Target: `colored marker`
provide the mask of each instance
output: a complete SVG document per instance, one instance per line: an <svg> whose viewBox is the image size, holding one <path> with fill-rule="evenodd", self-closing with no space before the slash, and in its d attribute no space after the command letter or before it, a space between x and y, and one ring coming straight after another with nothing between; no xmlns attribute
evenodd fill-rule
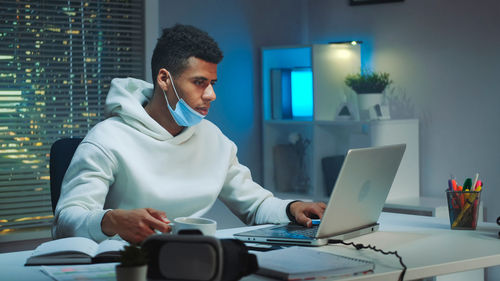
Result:
<svg viewBox="0 0 500 281"><path fill-rule="evenodd" d="M463 188L464 191L469 191L472 187L472 180L471 178L467 178L464 183Z"/></svg>
<svg viewBox="0 0 500 281"><path fill-rule="evenodd" d="M479 180L476 182L475 189L475 190L480 186L482 186L483 185L481 180Z"/></svg>

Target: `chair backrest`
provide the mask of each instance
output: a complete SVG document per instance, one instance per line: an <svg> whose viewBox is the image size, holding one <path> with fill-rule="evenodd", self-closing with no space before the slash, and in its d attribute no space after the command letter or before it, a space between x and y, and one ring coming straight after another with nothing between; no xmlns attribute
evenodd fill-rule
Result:
<svg viewBox="0 0 500 281"><path fill-rule="evenodd" d="M50 180L51 198L53 214L55 211L55 209L60 196L61 186L64 176L74 154L76 149L83 139L84 138L64 138L58 140L52 144L50 152Z"/></svg>

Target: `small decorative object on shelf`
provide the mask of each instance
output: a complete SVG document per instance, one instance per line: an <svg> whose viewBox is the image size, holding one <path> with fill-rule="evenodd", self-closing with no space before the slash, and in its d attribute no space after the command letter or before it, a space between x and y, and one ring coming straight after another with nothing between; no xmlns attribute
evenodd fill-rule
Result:
<svg viewBox="0 0 500 281"><path fill-rule="evenodd" d="M305 157L307 149L310 144L310 140L302 137L302 135L298 133L291 133L289 136L289 141L292 145L293 149L298 157L298 169L297 174L296 172L294 176L293 187L294 191L301 193L307 193L310 187L310 179L307 172L305 162Z"/></svg>
<svg viewBox="0 0 500 281"><path fill-rule="evenodd" d="M384 72L374 72L369 70L365 70L359 73L347 75L344 81L346 85L355 91L358 95L358 105L360 117L361 120L367 120L372 119L370 115L370 110L377 112L376 106L378 105L378 114L374 116L382 115L380 111L382 106L383 93L387 86L393 82L389 79L389 74Z"/></svg>
<svg viewBox="0 0 500 281"><path fill-rule="evenodd" d="M354 118L352 114L353 114L353 112L350 106L347 102L343 102L340 106L335 117L335 120L340 121L353 120Z"/></svg>
<svg viewBox="0 0 500 281"><path fill-rule="evenodd" d="M120 264L116 266L116 273L117 281L146 281L147 271L147 255L143 249L139 246L133 244L124 247L124 250L120 251Z"/></svg>

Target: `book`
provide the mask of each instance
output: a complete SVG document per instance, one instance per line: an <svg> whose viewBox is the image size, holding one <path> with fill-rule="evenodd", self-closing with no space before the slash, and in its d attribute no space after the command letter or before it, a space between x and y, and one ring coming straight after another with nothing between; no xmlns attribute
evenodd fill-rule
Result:
<svg viewBox="0 0 500 281"><path fill-rule="evenodd" d="M304 280L332 278L362 274L373 272L374 267L374 263L369 261L347 257L317 250L304 247L296 246L282 249L264 252L255 252L258 258L259 268L256 274L276 278L282 280Z"/></svg>
<svg viewBox="0 0 500 281"><path fill-rule="evenodd" d="M272 118L277 120L286 119L292 119L292 108L291 85L291 69L271 69L271 94L272 114Z"/></svg>
<svg viewBox="0 0 500 281"><path fill-rule="evenodd" d="M123 249L125 245L128 245L128 242L121 240L108 239L100 243L97 243L89 238L81 237L70 237L56 240L43 243L36 248L26 262L25 265L43 265L66 264L86 264L108 262L115 262L119 261L120 254L119 251Z"/></svg>

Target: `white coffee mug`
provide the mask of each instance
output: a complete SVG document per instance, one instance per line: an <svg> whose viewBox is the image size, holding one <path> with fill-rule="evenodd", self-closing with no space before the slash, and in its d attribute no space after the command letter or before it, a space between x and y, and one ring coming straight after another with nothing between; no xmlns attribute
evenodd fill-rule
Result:
<svg viewBox="0 0 500 281"><path fill-rule="evenodd" d="M171 234L179 234L180 231L187 230L197 230L201 231L203 235L214 236L216 231L216 225L217 225L216 221L210 219L204 218L182 217L178 217L171 223L172 229Z"/></svg>

